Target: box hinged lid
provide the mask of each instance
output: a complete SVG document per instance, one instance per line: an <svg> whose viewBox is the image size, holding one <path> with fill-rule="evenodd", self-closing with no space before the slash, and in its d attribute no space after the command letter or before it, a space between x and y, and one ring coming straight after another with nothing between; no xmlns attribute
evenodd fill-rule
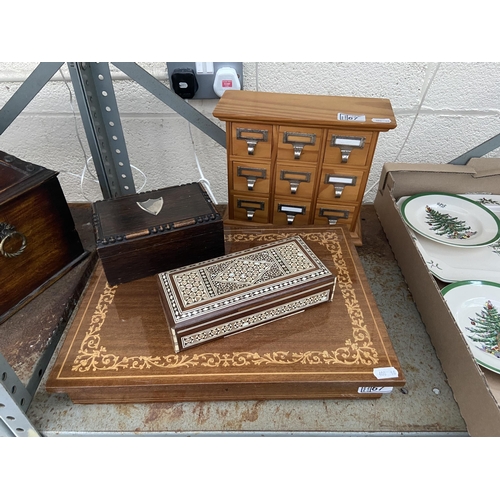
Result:
<svg viewBox="0 0 500 500"><path fill-rule="evenodd" d="M222 219L203 186L199 183L191 183L147 192L134 194L108 200L98 201L93 204L93 221L98 249L127 241L175 231L198 224L203 224Z"/></svg>
<svg viewBox="0 0 500 500"><path fill-rule="evenodd" d="M49 179L58 175L57 172L47 169L41 166L26 162L0 150L0 204L4 203L37 186Z"/></svg>

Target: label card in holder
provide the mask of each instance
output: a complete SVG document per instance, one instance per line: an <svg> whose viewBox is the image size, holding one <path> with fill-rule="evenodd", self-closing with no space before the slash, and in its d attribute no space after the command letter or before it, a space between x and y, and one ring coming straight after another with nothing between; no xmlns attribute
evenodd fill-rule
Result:
<svg viewBox="0 0 500 500"><path fill-rule="evenodd" d="M384 368L374 368L373 372L376 378L378 379L397 378L398 376L398 370L393 367L386 367Z"/></svg>
<svg viewBox="0 0 500 500"><path fill-rule="evenodd" d="M365 115L356 115L345 113L338 113L337 118L340 121L355 121L364 122L367 120L366 119Z"/></svg>
<svg viewBox="0 0 500 500"><path fill-rule="evenodd" d="M387 393L391 393L393 389L393 387L359 387L358 389L358 393L383 393L381 394Z"/></svg>

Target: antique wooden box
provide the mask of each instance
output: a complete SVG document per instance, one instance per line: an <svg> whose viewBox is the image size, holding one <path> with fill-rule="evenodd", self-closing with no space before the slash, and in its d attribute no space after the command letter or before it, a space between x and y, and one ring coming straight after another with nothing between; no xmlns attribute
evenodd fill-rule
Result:
<svg viewBox="0 0 500 500"><path fill-rule="evenodd" d="M67 203L57 177L58 173L38 165L32 164L0 151L0 322L5 321L29 301L58 279L81 260L88 255L82 245Z"/></svg>
<svg viewBox="0 0 500 500"><path fill-rule="evenodd" d="M303 312L307 308L331 301L333 297L336 278L298 235L286 239L258 246L253 248L159 274L160 295L175 353L210 341L236 334L291 315Z"/></svg>
<svg viewBox="0 0 500 500"><path fill-rule="evenodd" d="M356 245L362 245L359 218L360 209L379 135L396 127L396 120L389 99L227 90L212 111L214 116L226 122L228 185L228 219L232 224L250 220L255 223L281 225L346 225Z"/></svg>
<svg viewBox="0 0 500 500"><path fill-rule="evenodd" d="M95 233L97 250L110 285L116 285L196 262L224 255L223 221L201 182L182 185L95 202L93 206L93 222Z"/></svg>
<svg viewBox="0 0 500 500"><path fill-rule="evenodd" d="M178 354L174 352L158 291L157 277L153 276L116 286L109 286L99 263L58 351L45 386L48 392L67 393L74 403L133 403L191 401L286 399L378 398L405 384L405 378L353 244L345 227L267 228L237 228L227 226L225 230L226 254L233 253L298 234L337 278L333 300L300 313L221 340L199 345ZM391 377L378 378L376 370L391 368Z"/></svg>

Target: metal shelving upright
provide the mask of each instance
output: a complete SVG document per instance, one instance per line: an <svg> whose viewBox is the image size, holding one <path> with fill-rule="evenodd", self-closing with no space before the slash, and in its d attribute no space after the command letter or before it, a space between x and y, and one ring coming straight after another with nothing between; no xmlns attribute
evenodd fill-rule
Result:
<svg viewBox="0 0 500 500"><path fill-rule="evenodd" d="M68 62L68 66L81 117L104 199L113 198L136 193L110 70L109 63L97 62ZM77 297L73 297L69 300L62 319L52 333L52 337L46 350L42 353L28 384L23 384L4 356L0 352L0 436L40 436L26 415L27 411L68 319L77 302ZM137 63L127 62L111 63L125 73L157 98L225 148L226 135L224 131L142 68ZM5 131L62 66L62 61L39 64L25 81L0 110L0 135Z"/></svg>

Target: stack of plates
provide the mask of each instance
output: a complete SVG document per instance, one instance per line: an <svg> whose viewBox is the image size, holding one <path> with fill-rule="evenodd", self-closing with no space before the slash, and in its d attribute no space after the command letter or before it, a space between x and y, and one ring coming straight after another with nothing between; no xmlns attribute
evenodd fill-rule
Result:
<svg viewBox="0 0 500 500"><path fill-rule="evenodd" d="M444 282L454 282L460 280L487 280L500 282L500 211L500 195L456 195L440 193L424 193L402 198L398 202L404 220L411 229L412 235L431 273ZM471 228L454 237L435 229L429 222L433 220L426 207L434 211L434 216L440 214L456 219L456 224L461 223L463 227Z"/></svg>
<svg viewBox="0 0 500 500"><path fill-rule="evenodd" d="M442 291L443 297L477 361L481 366L500 374L500 255L500 195L484 195L472 194L456 195L445 193L421 193L413 196L401 198L398 203L404 221L411 230L411 234L430 272L440 280L449 283Z"/></svg>
<svg viewBox="0 0 500 500"><path fill-rule="evenodd" d="M442 291L443 297L462 334L478 364L492 371L500 374L500 348L499 344L500 330L500 284L487 281L461 281L448 285Z"/></svg>

